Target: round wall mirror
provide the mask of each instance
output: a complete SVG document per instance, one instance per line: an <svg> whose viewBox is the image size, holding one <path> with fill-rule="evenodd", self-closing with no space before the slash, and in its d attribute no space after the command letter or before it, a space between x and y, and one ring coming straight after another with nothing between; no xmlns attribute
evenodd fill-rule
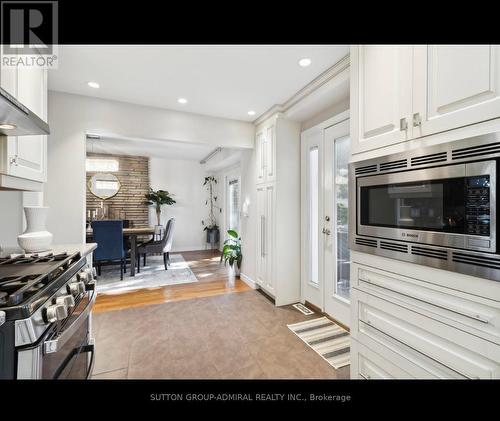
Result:
<svg viewBox="0 0 500 421"><path fill-rule="evenodd" d="M91 193L95 196L103 200L109 199L117 194L120 189L121 185L119 180L114 174L108 173L97 173L91 177L88 183L88 187Z"/></svg>

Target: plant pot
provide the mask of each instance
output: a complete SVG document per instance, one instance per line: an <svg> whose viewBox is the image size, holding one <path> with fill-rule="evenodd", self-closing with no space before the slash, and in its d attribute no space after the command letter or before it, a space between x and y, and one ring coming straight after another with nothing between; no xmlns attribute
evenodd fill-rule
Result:
<svg viewBox="0 0 500 421"><path fill-rule="evenodd" d="M220 234L219 229L217 228L215 229L207 229L207 235L206 239L207 243L215 244L215 243L219 242Z"/></svg>
<svg viewBox="0 0 500 421"><path fill-rule="evenodd" d="M232 268L234 272L235 277L240 277L240 268L236 265L238 264L234 264L232 267Z"/></svg>
<svg viewBox="0 0 500 421"><path fill-rule="evenodd" d="M48 210L48 207L25 207L24 210L26 217L27 227L24 233L18 236L17 240L20 247L27 253L35 253L50 250L50 246L52 242L53 236L50 232L47 231L45 227Z"/></svg>

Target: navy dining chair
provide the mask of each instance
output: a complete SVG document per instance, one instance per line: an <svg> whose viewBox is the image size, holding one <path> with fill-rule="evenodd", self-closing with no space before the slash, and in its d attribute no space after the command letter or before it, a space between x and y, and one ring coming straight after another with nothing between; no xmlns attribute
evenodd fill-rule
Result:
<svg viewBox="0 0 500 421"><path fill-rule="evenodd" d="M123 220L106 220L102 221L92 221L93 239L98 245L93 254L94 263L97 267L98 275L101 276L101 264L104 262L120 262L120 279L123 280L123 273L126 272L126 254L124 249L123 230Z"/></svg>

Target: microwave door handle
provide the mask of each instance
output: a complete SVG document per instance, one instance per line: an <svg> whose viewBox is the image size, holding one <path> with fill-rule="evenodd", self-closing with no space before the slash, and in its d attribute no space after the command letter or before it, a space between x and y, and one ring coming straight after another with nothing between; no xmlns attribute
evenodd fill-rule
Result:
<svg viewBox="0 0 500 421"><path fill-rule="evenodd" d="M63 331L61 335L53 339L48 340L44 342L44 353L47 354L56 352L63 347L66 342L70 339L79 328L86 319L90 313L97 296L95 289L92 293L91 298L82 312L78 316L74 322L68 328Z"/></svg>

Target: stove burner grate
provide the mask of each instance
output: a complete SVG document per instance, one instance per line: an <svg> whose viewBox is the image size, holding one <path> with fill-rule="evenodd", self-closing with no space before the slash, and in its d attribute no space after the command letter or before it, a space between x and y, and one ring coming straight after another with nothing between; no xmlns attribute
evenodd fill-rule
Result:
<svg viewBox="0 0 500 421"><path fill-rule="evenodd" d="M0 265L9 264L26 264L41 263L45 263L64 260L69 256L65 251L64 253L56 254L51 253L44 255L35 254L27 255L20 255L12 257L0 259Z"/></svg>

